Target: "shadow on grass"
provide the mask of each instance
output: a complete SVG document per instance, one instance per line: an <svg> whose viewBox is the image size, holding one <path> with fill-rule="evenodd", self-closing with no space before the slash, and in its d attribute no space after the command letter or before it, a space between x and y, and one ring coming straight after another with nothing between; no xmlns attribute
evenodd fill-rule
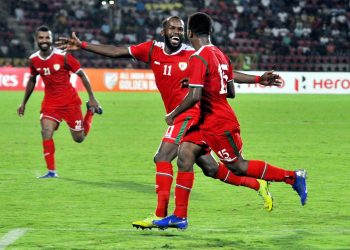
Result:
<svg viewBox="0 0 350 250"><path fill-rule="evenodd" d="M136 192L145 193L154 193L154 185L148 184L144 184L136 182L129 180L124 181L116 180L114 181L110 180L107 182L101 182L86 180L76 179L64 177L60 177L60 181L61 180L74 183L74 184L83 185L93 186L101 188L114 189L118 189L118 190L122 189L127 190L131 190Z"/></svg>

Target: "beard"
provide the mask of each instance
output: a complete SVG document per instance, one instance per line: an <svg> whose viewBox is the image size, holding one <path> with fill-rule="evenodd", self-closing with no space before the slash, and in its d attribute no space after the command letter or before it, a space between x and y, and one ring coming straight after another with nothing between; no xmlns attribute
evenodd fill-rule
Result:
<svg viewBox="0 0 350 250"><path fill-rule="evenodd" d="M50 49L52 44L50 43L38 43L38 46L40 50L45 52L49 50Z"/></svg>
<svg viewBox="0 0 350 250"><path fill-rule="evenodd" d="M168 36L164 36L164 41L167 47L170 48L171 51L175 51L180 48L184 39L181 35L180 38L180 39L177 45L173 45L171 42L169 37Z"/></svg>

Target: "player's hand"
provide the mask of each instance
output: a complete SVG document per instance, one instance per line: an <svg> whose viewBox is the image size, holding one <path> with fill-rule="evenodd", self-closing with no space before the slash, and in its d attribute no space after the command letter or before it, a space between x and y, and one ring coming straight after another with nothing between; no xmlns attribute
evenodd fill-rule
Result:
<svg viewBox="0 0 350 250"><path fill-rule="evenodd" d="M76 36L75 32L72 32L72 37L70 38L64 37L60 37L59 36L58 41L55 42L56 47L63 50L68 51L78 50L81 49L81 45L82 43L78 37Z"/></svg>
<svg viewBox="0 0 350 250"><path fill-rule="evenodd" d="M89 110L91 110L94 114L96 110L97 111L99 107L99 105L98 101L94 98L90 98L88 102L89 106Z"/></svg>
<svg viewBox="0 0 350 250"><path fill-rule="evenodd" d="M263 74L260 79L260 83L259 84L266 86L281 86L281 85L283 82L282 78L277 74L275 74L273 70L272 71L268 71Z"/></svg>
<svg viewBox="0 0 350 250"><path fill-rule="evenodd" d="M174 119L172 111L171 113L170 113L165 116L165 120L168 125L171 126L173 125Z"/></svg>
<svg viewBox="0 0 350 250"><path fill-rule="evenodd" d="M22 104L18 107L17 112L17 113L21 118L24 114L25 110L25 106Z"/></svg>
<svg viewBox="0 0 350 250"><path fill-rule="evenodd" d="M188 88L189 84L189 79L187 78L185 78L181 80L181 88Z"/></svg>

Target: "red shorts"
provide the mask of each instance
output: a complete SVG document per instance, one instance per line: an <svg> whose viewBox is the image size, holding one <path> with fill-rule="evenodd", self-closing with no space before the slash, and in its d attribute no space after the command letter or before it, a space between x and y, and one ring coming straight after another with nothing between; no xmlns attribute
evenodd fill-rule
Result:
<svg viewBox="0 0 350 250"><path fill-rule="evenodd" d="M163 137L162 142L166 142L178 145L182 139L182 138L189 128L198 122L198 118L197 116L193 117L193 113L183 113L176 117L174 121L174 125L168 127Z"/></svg>
<svg viewBox="0 0 350 250"><path fill-rule="evenodd" d="M41 111L40 120L43 119L47 119L55 121L59 124L64 120L66 121L70 129L74 131L81 131L84 129L83 126L83 117L80 105L73 105L75 106L71 106L62 108L43 108Z"/></svg>
<svg viewBox="0 0 350 250"><path fill-rule="evenodd" d="M240 134L240 130L233 130L229 131L219 134L212 134L201 131L204 140L216 154L222 162L235 162L241 154L242 152L243 143Z"/></svg>
<svg viewBox="0 0 350 250"><path fill-rule="evenodd" d="M206 152L203 154L207 154L211 152L211 150L207 143L206 143L200 130L197 126L192 126L187 132L181 141L182 142L189 142L197 145L202 147L204 152Z"/></svg>
<svg viewBox="0 0 350 250"><path fill-rule="evenodd" d="M198 145L202 147L206 152L210 152L210 149L213 150L222 162L235 162L242 153L242 149L243 143L240 134L240 130L229 131L225 131L227 132L217 135L208 133L201 130L196 127L193 127L187 132L182 141L183 142L190 142Z"/></svg>

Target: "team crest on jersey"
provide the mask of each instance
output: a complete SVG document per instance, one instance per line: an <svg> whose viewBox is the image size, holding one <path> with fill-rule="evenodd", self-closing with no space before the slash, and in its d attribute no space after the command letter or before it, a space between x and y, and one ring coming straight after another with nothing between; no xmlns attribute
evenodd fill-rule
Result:
<svg viewBox="0 0 350 250"><path fill-rule="evenodd" d="M178 67L179 65L180 70L184 71L184 69L185 71L187 67L187 63L185 62L179 62Z"/></svg>
<svg viewBox="0 0 350 250"><path fill-rule="evenodd" d="M58 64L54 64L53 66L54 70L58 71L60 69L60 65Z"/></svg>

